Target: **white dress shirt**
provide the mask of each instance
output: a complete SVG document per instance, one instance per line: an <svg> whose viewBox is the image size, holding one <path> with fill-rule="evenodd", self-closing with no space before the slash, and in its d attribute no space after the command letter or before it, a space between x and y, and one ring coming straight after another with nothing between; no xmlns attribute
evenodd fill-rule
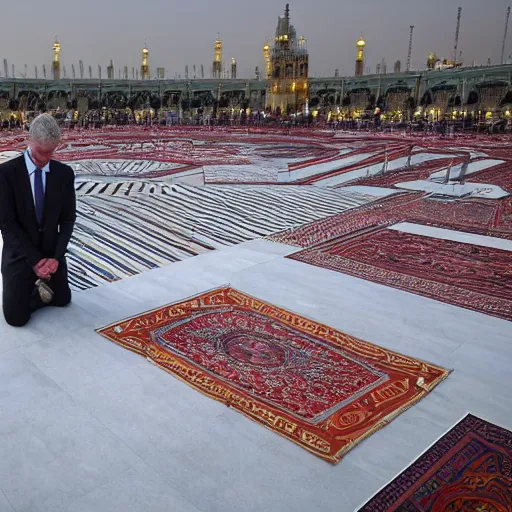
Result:
<svg viewBox="0 0 512 512"><path fill-rule="evenodd" d="M24 155L26 166L29 176L32 190L32 194L34 199L34 205L35 203L35 171L37 167L30 158L29 149L24 152ZM43 191L47 190L46 189L46 173L50 172L50 167L48 162L42 169L42 177Z"/></svg>

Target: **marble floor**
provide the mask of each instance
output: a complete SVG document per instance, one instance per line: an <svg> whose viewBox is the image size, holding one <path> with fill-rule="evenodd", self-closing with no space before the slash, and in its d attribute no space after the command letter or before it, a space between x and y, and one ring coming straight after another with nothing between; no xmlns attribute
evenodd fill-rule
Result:
<svg viewBox="0 0 512 512"><path fill-rule="evenodd" d="M111 284L74 294L73 304L64 310L49 309L38 312L24 329L14 329L0 322L0 512L127 512L326 511L353 512L469 412L512 430L512 396L509 385L512 365L512 323L492 317L284 258L298 249L261 240L257 240L194 257ZM142 358L100 337L93 329L227 283L240 290L382 346L453 369L451 376L420 402L352 450L336 467L215 401L205 397Z"/></svg>

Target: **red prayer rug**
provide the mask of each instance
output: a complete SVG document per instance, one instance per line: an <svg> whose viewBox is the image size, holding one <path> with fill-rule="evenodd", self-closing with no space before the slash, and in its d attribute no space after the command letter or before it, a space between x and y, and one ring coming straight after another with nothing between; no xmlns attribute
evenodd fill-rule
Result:
<svg viewBox="0 0 512 512"><path fill-rule="evenodd" d="M512 321L512 252L503 250L412 234L388 229L377 228L357 236L345 237L287 256L292 259L344 273L458 306L506 319Z"/></svg>
<svg viewBox="0 0 512 512"><path fill-rule="evenodd" d="M473 416L468 415L446 434L432 447L360 509L360 512L512 512L512 432Z"/></svg>
<svg viewBox="0 0 512 512"><path fill-rule="evenodd" d="M180 302L157 309L98 330L100 334L126 348L142 355L199 391L224 403L326 460L335 463L350 449L423 397L449 374L447 370L379 347L257 299L229 287L223 287Z"/></svg>

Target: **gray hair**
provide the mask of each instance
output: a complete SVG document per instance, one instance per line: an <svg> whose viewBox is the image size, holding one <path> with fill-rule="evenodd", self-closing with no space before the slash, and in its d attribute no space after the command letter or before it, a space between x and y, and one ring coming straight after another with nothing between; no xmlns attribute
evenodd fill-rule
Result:
<svg viewBox="0 0 512 512"><path fill-rule="evenodd" d="M58 144L61 139L61 131L56 121L52 115L44 113L34 118L30 125L29 136L32 140L45 143L53 143Z"/></svg>

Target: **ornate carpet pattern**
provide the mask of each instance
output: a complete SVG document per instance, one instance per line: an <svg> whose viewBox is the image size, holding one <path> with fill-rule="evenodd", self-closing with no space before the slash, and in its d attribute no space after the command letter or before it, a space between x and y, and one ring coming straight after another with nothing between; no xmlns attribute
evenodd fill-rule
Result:
<svg viewBox="0 0 512 512"><path fill-rule="evenodd" d="M444 436L431 448L359 510L359 512L510 512L512 508L512 432L511 432L469 414Z"/></svg>
<svg viewBox="0 0 512 512"><path fill-rule="evenodd" d="M229 287L224 287L123 321L98 330L100 334L126 348L142 355L196 389L213 398L220 401L332 463L338 462L345 453L366 437L382 427L429 392L449 374L447 370L381 348L249 296Z"/></svg>
<svg viewBox="0 0 512 512"><path fill-rule="evenodd" d="M459 306L506 319L512 321L512 252L503 250L377 228L373 231L320 244L313 249L302 251L288 257L296 260L334 270Z"/></svg>
<svg viewBox="0 0 512 512"><path fill-rule="evenodd" d="M508 239L512 239L512 196L501 200L471 199L452 201L444 199L427 199L420 193L405 193L387 197L381 201L377 201L352 210L311 222L295 229L291 229L268 236L267 239L277 242L307 248L311 248L343 235L356 234L362 230L379 226L383 227L400 222L408 222Z"/></svg>
<svg viewBox="0 0 512 512"><path fill-rule="evenodd" d="M414 203L404 215L409 222L434 226L508 239L512 239L512 198L508 197L500 200L475 199L452 201L429 199L423 199Z"/></svg>
<svg viewBox="0 0 512 512"><path fill-rule="evenodd" d="M276 242L305 248L309 248L338 237L378 226L386 226L407 220L407 214L421 198L422 194L412 192L393 195L382 200L356 208L351 211L326 217L309 223L295 229L290 229L268 236L267 239Z"/></svg>

